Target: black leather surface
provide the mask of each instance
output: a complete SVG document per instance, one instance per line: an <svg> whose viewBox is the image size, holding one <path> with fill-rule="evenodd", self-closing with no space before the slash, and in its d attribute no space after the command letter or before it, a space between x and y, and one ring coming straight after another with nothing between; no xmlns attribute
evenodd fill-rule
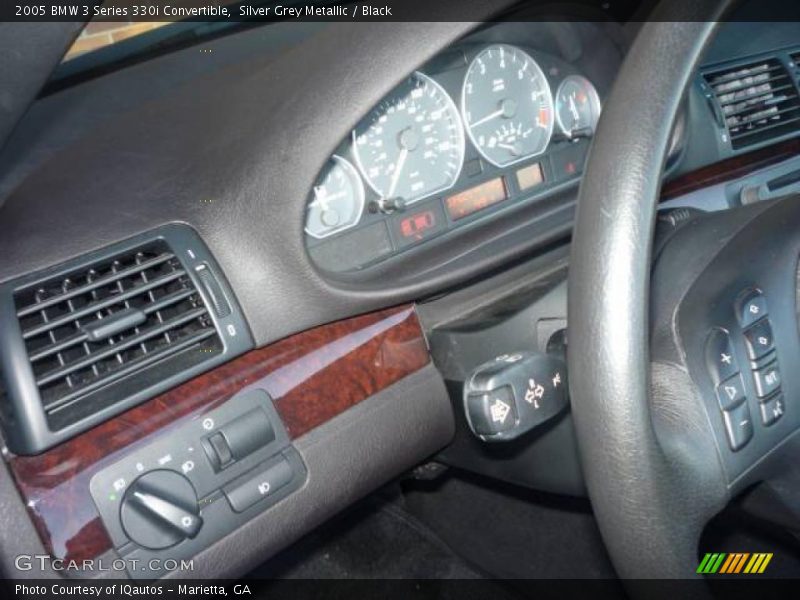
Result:
<svg viewBox="0 0 800 600"><path fill-rule="evenodd" d="M725 1L682 1L662 3L660 21L644 25L624 64L602 116L581 190L570 264L569 301L569 360L572 407L588 489L605 540L619 575L631 578L692 576L696 567L696 543L704 521L724 504L727 494L714 451L708 454L710 438L701 413L698 430L675 432L674 410L693 415L700 405L686 373L672 364L655 364L651 369L648 342L650 248L661 172L672 125L685 89L704 48L716 28L711 21L728 5Z"/></svg>
<svg viewBox="0 0 800 600"><path fill-rule="evenodd" d="M4 542L0 546L0 578L12 579L23 578L28 579L32 578L41 579L58 577L56 572L31 557L46 555L45 549L31 521L24 503L19 495L14 481L4 461L0 461L0 538ZM21 556L27 557L18 562L23 570L16 569L17 559Z"/></svg>
<svg viewBox="0 0 800 600"><path fill-rule="evenodd" d="M416 298L468 275L455 269L437 281L418 272L415 285L363 286L331 283L310 265L304 245L302 226L306 197L321 166L344 135L400 80L447 45L476 27L475 23L455 21L464 17L489 18L512 1L467 0L435 3L436 17L453 22L379 23L333 23L275 56L254 56L235 65L225 65L208 76L174 88L171 93L140 105L89 133L51 159L11 192L0 212L0 281L57 263L174 220L193 224L214 253L237 295L258 346L312 326ZM420 2L420 14L431 14L432 3Z"/></svg>

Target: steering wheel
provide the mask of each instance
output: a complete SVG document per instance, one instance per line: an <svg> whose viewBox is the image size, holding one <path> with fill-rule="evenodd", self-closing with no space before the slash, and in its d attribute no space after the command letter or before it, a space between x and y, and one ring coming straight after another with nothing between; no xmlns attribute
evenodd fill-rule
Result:
<svg viewBox="0 0 800 600"><path fill-rule="evenodd" d="M800 427L800 377L790 367L800 363L795 295L800 238L798 202L769 202L695 217L675 231L653 265L652 245L662 173L673 123L703 51L730 2L686 2L664 2L635 39L604 109L582 182L571 252L568 300L570 393L578 443L590 498L603 538L619 576L626 578L685 578L697 576L699 538L706 523L743 489L770 476L780 464L780 451L795 441Z"/></svg>

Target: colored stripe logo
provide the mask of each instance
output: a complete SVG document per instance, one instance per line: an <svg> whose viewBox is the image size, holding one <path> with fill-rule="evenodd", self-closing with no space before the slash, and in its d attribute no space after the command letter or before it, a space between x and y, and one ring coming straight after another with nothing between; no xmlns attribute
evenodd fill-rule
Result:
<svg viewBox="0 0 800 600"><path fill-rule="evenodd" d="M773 557L773 553L706 553L699 565L696 571L699 574L760 574L764 572L767 566Z"/></svg>

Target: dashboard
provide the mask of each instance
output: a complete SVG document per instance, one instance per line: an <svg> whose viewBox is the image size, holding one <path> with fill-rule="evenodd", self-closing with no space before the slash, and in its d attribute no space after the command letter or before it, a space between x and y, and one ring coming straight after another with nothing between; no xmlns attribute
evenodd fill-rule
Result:
<svg viewBox="0 0 800 600"><path fill-rule="evenodd" d="M477 28L450 15L450 23L277 23L209 41L200 61L195 47L166 54L38 98L0 152L0 290L10 319L40 314L58 302L58 293L78 294L73 287L79 272L87 299L113 311L113 298L90 298L99 271L132 302L111 335L160 318L160 298L127 293L151 274L139 274L164 263L163 297L181 298L178 337L147 345L144 353L164 350L206 335L201 356L181 346L154 371L138 373L151 386L131 393L130 378L116 387L125 398L94 395L65 430L26 452L13 449L6 460L11 472L1 469L0 505L13 522L6 539L41 540L56 558L139 551L104 503L121 478L127 483L168 455L214 504L213 529L205 528L186 554L196 555L203 576L241 574L402 471L448 447L455 453L456 416L446 386L463 378L465 370L508 349L485 333L486 321L504 330L503 343L534 347L532 322L566 323L563 297L550 301L534 319L511 301L496 311L487 305L501 294L525 303L541 293L537 270L564 277L578 186L597 125L633 31L613 22L497 20ZM734 149L706 92L751 74L753 61L776 60L798 79L796 30L770 25L745 38L736 24L723 28L689 94L666 180L797 137L796 129ZM583 494L579 465L565 469L563 428L523 455L477 467L475 454L460 455L463 467L545 490ZM273 428L268 441L223 467L202 422L211 417L227 434L244 415L263 406ZM274 503L227 510L250 468L293 467ZM15 392L9 384L39 355L51 366L64 343L37 321L29 348L18 342L5 374L3 403ZM751 193L788 176L797 186L797 149L792 162L747 180L722 183L716 208L732 208L746 184ZM140 365L137 350L104 355L81 376L91 385L97 378L123 375L111 362ZM431 323L450 322L456 303L462 317L460 337L438 355ZM674 195L673 206L710 206L708 189ZM83 327L88 310L78 305L58 317L62 323ZM75 377L54 380L44 369L40 389L57 385L72 395ZM97 326L70 340L81 347L102 337Z"/></svg>
<svg viewBox="0 0 800 600"><path fill-rule="evenodd" d="M594 83L574 64L529 45L466 40L444 51L404 79L372 109L339 144L319 174L307 204L304 230L309 254L319 268L330 271L357 270L399 254L412 252L417 246L475 225L497 213L549 196L579 178L603 103Z"/></svg>

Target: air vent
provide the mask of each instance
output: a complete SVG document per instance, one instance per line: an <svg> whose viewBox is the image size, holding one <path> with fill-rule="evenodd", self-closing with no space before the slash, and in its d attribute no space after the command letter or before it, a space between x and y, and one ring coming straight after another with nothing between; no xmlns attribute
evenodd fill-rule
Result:
<svg viewBox="0 0 800 600"><path fill-rule="evenodd" d="M775 57L743 66L707 73L703 76L713 92L734 149L738 149L782 136L800 129L800 101L795 83L782 63Z"/></svg>
<svg viewBox="0 0 800 600"><path fill-rule="evenodd" d="M224 320L214 304L231 295L227 285L215 276L207 250L198 241L184 250L186 232L184 226L169 226L184 234L176 237L181 253L163 235L82 261L80 265L12 287L13 304L22 343L33 381L26 386L15 380L18 397L25 389L38 391L37 402L49 433L79 426L84 430L100 412L107 415L155 394L224 359L233 351L252 344L237 309L226 301ZM24 408L16 413L30 413L30 399L15 398ZM218 298L210 299L208 278L213 278ZM231 337L231 332L239 338L224 343L222 335ZM8 361L4 361L8 380Z"/></svg>

